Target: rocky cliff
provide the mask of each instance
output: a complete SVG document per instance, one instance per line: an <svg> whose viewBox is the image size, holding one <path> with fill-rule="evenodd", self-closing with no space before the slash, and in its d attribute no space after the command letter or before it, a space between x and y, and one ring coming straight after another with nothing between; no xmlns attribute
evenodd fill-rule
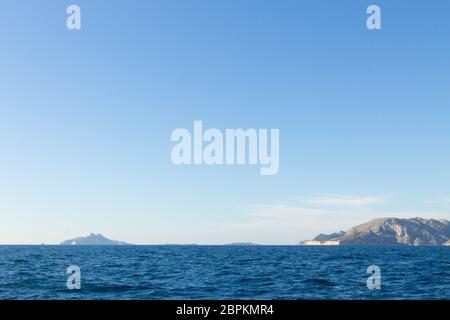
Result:
<svg viewBox="0 0 450 320"><path fill-rule="evenodd" d="M335 238L336 234L328 235L320 235L313 240L323 242L332 239L338 241L340 245L449 245L450 241L450 222L444 219L439 220L418 218L405 219L395 218L379 218L354 227L343 234L338 232L339 236Z"/></svg>

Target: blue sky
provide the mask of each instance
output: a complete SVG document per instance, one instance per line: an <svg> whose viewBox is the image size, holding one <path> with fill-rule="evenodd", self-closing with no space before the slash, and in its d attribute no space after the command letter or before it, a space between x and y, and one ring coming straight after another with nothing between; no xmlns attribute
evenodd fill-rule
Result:
<svg viewBox="0 0 450 320"><path fill-rule="evenodd" d="M133 243L221 243L247 241L262 243L291 244L323 232L333 232L381 216L450 218L450 149L447 142L450 135L450 26L448 1L258 1L254 0L50 1L3 1L0 16L0 243L54 243L93 232ZM201 120L207 128L280 128L280 170L277 176L260 176L254 166L175 166L170 162L171 132L177 128L192 128L194 120ZM81 6L82 30L66 30L66 7L72 3ZM367 5L378 4L382 11L382 30L371 31L366 28Z"/></svg>

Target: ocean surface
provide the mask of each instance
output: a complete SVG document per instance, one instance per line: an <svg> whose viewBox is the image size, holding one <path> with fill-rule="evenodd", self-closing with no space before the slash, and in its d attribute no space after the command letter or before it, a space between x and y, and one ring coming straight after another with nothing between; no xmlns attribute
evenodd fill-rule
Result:
<svg viewBox="0 0 450 320"><path fill-rule="evenodd" d="M450 299L450 247L315 247L293 246L72 246L0 246L0 299ZM68 290L66 269L71 265L78 265L81 271L80 290ZM379 266L381 273L381 289L369 290L367 286L367 268L372 265Z"/></svg>

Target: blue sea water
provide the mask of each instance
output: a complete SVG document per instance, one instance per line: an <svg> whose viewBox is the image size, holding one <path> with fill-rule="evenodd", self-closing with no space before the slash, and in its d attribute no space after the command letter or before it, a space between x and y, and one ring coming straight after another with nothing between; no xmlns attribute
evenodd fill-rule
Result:
<svg viewBox="0 0 450 320"><path fill-rule="evenodd" d="M293 246L74 246L0 246L0 299L450 299L450 247L315 247ZM81 269L81 290L69 290L66 285L67 277L66 270L69 265L78 265ZM371 265L378 265L381 271L381 290L369 290L367 286L367 268Z"/></svg>

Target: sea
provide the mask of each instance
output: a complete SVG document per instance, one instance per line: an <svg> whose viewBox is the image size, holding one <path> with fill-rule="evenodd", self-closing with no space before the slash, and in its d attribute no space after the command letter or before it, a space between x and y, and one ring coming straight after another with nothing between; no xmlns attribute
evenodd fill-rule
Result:
<svg viewBox="0 0 450 320"><path fill-rule="evenodd" d="M117 299L122 300L134 299L157 300L238 299L288 300L367 299L450 299L450 247L416 247L404 246L382 247L357 247L261 246L257 245L235 246L166 245L162 246L43 246L0 246L0 299L25 300Z"/></svg>

